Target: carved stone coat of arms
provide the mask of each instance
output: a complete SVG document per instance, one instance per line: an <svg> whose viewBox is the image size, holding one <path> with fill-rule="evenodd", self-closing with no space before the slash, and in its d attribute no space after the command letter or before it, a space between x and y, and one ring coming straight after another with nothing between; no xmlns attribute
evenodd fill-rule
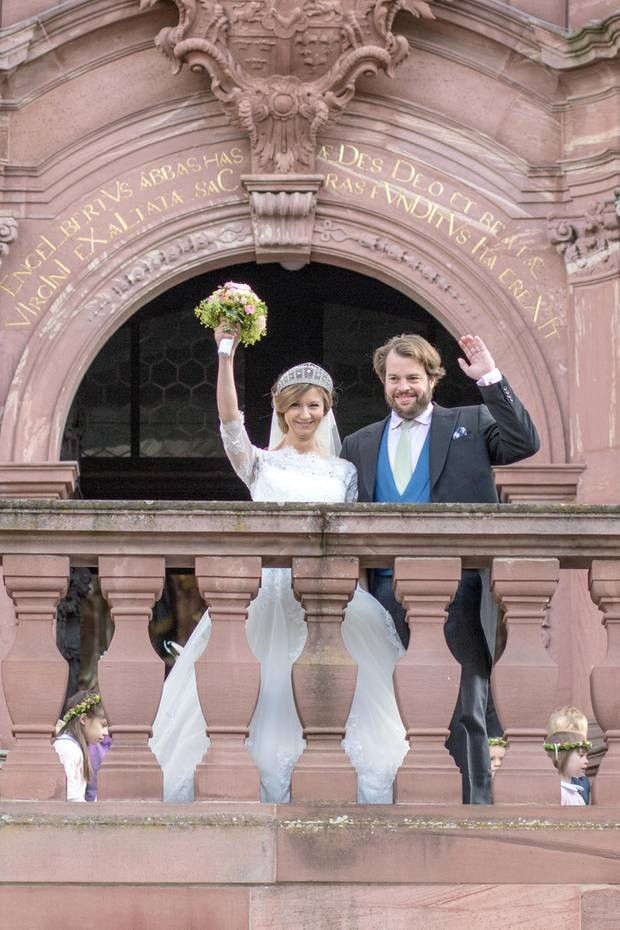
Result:
<svg viewBox="0 0 620 930"><path fill-rule="evenodd" d="M318 134L330 119L336 118L355 93L355 83L360 74L392 73L393 68L409 54L407 39L392 32L394 17L402 9L418 17L433 17L427 0L253 0L174 0L179 12L179 24L161 30L155 42L172 61L175 72L185 63L193 70L209 73L212 92L220 101L231 121L247 130L251 145L254 172L285 174L313 172ZM157 0L141 0L141 8L153 6Z"/></svg>

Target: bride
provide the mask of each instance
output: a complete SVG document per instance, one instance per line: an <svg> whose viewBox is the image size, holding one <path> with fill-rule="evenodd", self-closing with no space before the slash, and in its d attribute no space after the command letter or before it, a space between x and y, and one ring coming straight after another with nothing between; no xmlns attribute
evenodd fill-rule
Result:
<svg viewBox="0 0 620 930"><path fill-rule="evenodd" d="M314 363L298 365L281 375L272 389L273 416L269 450L260 450L250 443L238 406L234 378L234 352L239 341L237 332L231 356L219 355L217 402L225 451L236 472L250 490L253 501L336 503L357 500L357 472L351 463L337 457L341 444L332 411L332 378ZM246 745L260 772L260 800L279 804L289 800L291 772L304 747L302 729L296 712L291 681L291 667L304 648L307 631L302 608L292 593L290 569L263 569L258 596L250 603L246 628L249 645L261 666L260 692ZM358 586L346 610L341 632L345 645L358 665L357 682L343 746L358 774L358 801L362 803L392 803L392 782L408 748L393 692L392 671L403 650L389 614L371 595ZM150 744L164 772L164 801L192 801L194 768L210 745L196 690L194 664L208 642L211 622L206 611L166 680ZM222 323L215 332L216 343L229 336L229 323Z"/></svg>

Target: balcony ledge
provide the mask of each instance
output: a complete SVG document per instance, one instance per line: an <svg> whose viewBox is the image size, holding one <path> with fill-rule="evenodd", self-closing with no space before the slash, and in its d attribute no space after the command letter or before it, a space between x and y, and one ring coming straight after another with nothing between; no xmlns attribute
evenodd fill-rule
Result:
<svg viewBox="0 0 620 930"><path fill-rule="evenodd" d="M27 499L0 500L0 551L15 554L41 552L70 556L74 565L95 565L99 556L120 554L165 555L167 567L191 567L197 555L261 555L268 566L287 566L293 556L358 556L362 567L387 565L396 556L461 556L464 567L488 566L493 558L558 558L563 568L587 568L593 558L620 559L620 505L534 504L439 504L417 505L368 504L332 505L256 503L252 502L46 501Z"/></svg>

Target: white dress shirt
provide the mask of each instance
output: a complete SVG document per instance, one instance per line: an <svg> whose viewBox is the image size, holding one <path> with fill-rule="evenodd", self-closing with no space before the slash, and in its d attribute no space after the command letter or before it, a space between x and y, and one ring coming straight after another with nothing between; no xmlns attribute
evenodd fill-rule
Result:
<svg viewBox="0 0 620 930"><path fill-rule="evenodd" d="M411 444L411 453L412 475L415 469L430 428L434 404L430 403L423 411L414 418L414 424L410 430ZM392 410L389 424L388 443L388 454L390 465L393 471L395 457L400 435L400 427L404 419ZM499 382L502 378L501 373L496 367L483 376L475 383L479 386L487 386Z"/></svg>

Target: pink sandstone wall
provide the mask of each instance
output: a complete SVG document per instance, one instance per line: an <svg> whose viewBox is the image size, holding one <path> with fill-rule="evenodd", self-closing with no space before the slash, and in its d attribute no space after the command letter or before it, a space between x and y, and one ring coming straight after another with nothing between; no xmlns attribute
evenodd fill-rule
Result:
<svg viewBox="0 0 620 930"><path fill-rule="evenodd" d="M572 43L538 23L533 31L518 11L533 12L525 1L502 10L490 3L438 5L435 20L402 21L413 52L394 76L361 80L358 94L339 122L321 135L317 167L326 177L319 196L312 257L372 273L425 304L453 333L475 329L491 344L500 365L532 412L544 439L538 462L585 462L579 500L592 504L620 500L620 432L618 314L618 241L612 218L608 229L592 205L601 202L613 213L614 153L619 145L614 32L602 26ZM2 96L12 101L4 137L3 209L17 219L18 234L0 268L2 343L0 461L57 460L66 414L79 381L105 340L140 306L178 281L207 269L254 257L254 244L241 174L250 169L248 140L227 123L203 76L185 69L175 77L152 43L160 27L176 22L171 3L140 14L137 3L76 4L75 21L45 4L45 30L12 39L16 65L3 70ZM554 609L574 613L579 650L551 638L566 673L562 692L587 706L588 695L575 690L603 646L582 581L572 577ZM605 19L618 10L617 2L571 4L571 27L578 30L586 18ZM36 4L4 3L4 22L39 12ZM547 4L549 22L561 23L562 4Z"/></svg>

